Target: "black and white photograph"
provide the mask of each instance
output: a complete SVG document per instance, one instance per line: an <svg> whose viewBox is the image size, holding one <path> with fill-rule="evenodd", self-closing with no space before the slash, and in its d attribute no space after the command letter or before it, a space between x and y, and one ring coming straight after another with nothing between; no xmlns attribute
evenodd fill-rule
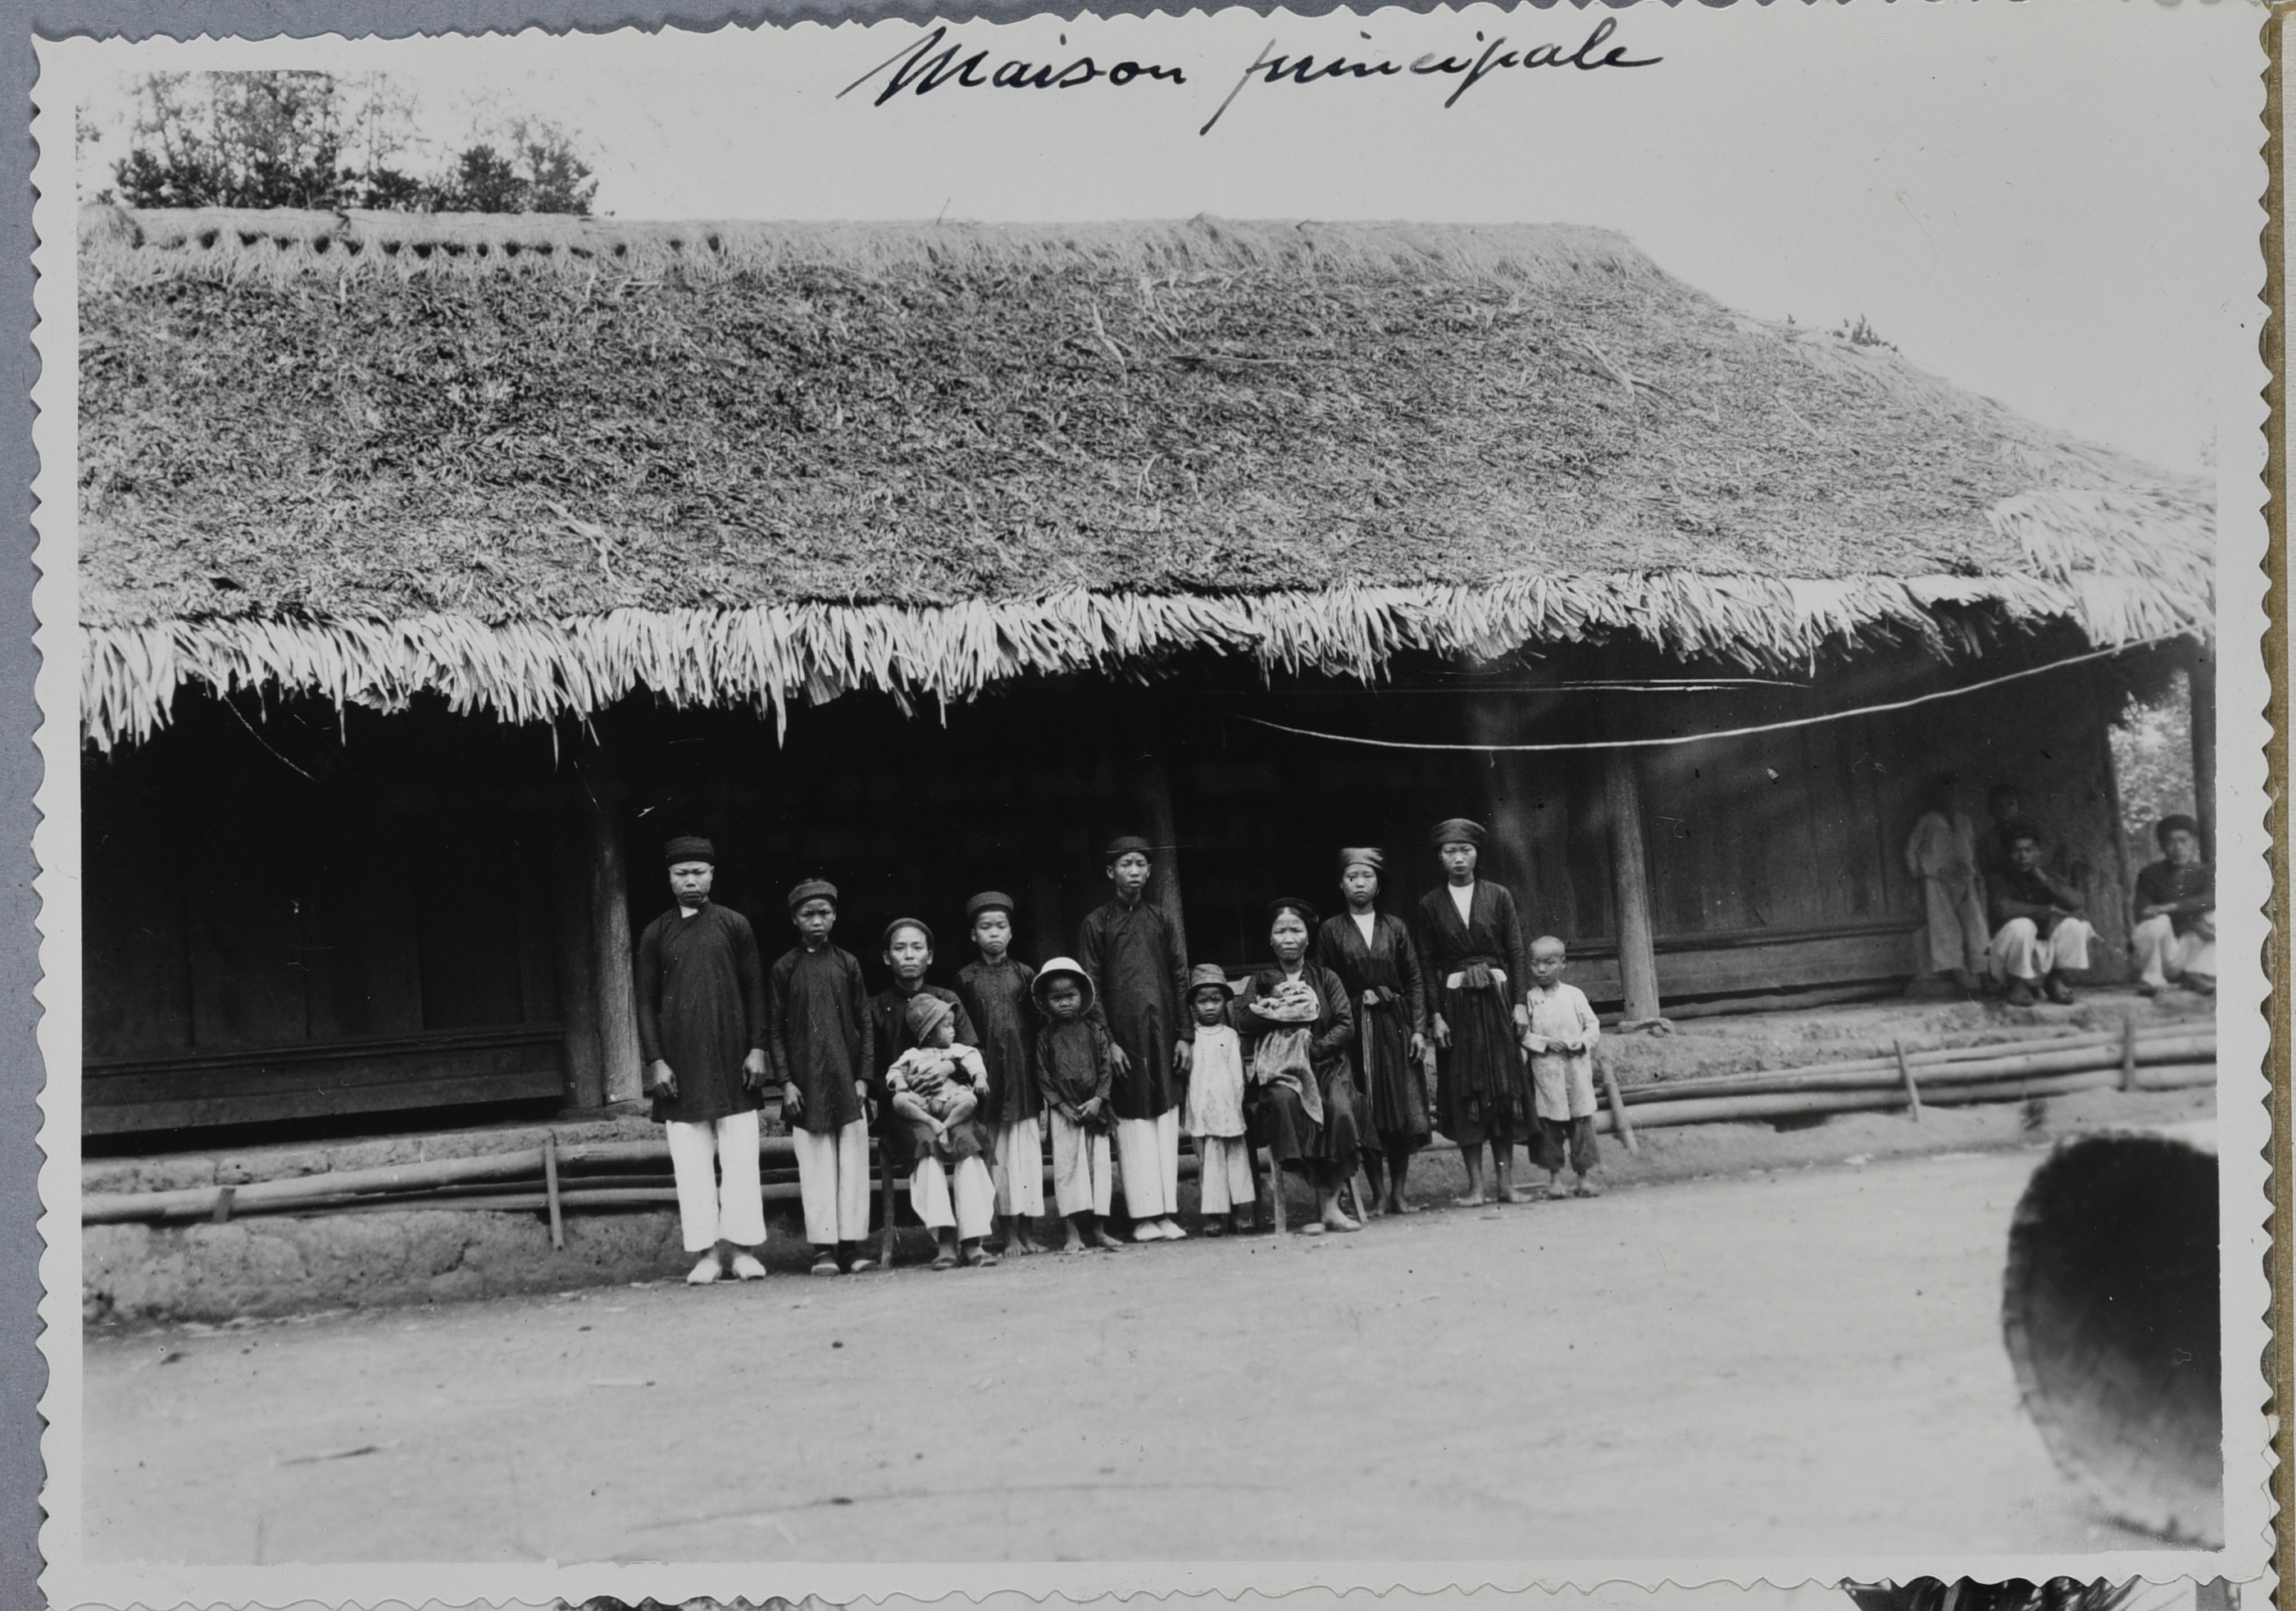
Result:
<svg viewBox="0 0 2296 1611"><path fill-rule="evenodd" d="M2225 1611L2268 1595L2264 405L2259 18L2218 6L1586 7L920 21L403 38L60 40L41 45L38 289L46 1579L53 1604L319 1602L1613 1585L1620 1607Z"/></svg>

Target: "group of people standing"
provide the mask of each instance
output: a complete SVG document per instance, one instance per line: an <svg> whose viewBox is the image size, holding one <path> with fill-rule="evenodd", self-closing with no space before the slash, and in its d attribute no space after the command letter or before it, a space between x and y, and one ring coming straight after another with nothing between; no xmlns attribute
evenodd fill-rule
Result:
<svg viewBox="0 0 2296 1611"><path fill-rule="evenodd" d="M1383 851L1359 846L1339 853L1340 911L1328 918L1295 895L1269 903L1268 961L1237 982L1214 964L1190 967L1178 924L1147 895L1155 851L1129 834L1105 847L1111 896L1079 925L1074 952L1033 967L1013 956L1014 902L993 889L970 899L964 915L976 955L948 988L929 982L936 936L922 918L896 918L881 940L893 982L872 995L857 957L833 942L839 892L821 878L799 883L787 899L797 942L767 968L748 920L710 900L717 854L709 840L681 836L664 846L673 907L644 929L636 954L638 1034L653 1114L666 1125L693 1283L764 1276L758 1110L775 1089L792 1138L814 1274L869 1270L870 1138L873 1125L889 1169L907 1169L911 1207L939 1240L935 1267L996 1262L992 1243L1027 1254L1045 1210L1046 1152L1069 1253L1121 1245L1107 1221L1119 1174L1134 1241L1178 1239L1180 1137L1191 1137L1200 1164L1199 1229L1207 1236L1257 1229L1258 1152L1308 1180L1318 1204L1306 1233L1358 1230L1362 1215L1414 1212L1404 1195L1410 1159L1439 1131L1462 1147L1469 1202L1523 1200L1512 1178L1513 1147L1525 1144L1549 1171L1549 1196L1597 1194L1593 1052L1600 1029L1585 995L1562 978L1568 954L1557 937L1527 938L1513 892L1478 875L1486 831L1456 818L1432 834L1447 879L1405 918L1382 905ZM1289 1229L1280 1178L1268 1194L1276 1230Z"/></svg>
<svg viewBox="0 0 2296 1611"><path fill-rule="evenodd" d="M1906 846L1906 866L1921 884L1924 903L1926 961L1930 974L1951 977L1964 992L1997 991L2012 1006L2029 1006L2040 998L2064 1004L2073 999L2069 976L2087 974L2095 933L2065 849L2026 813L2015 785L1998 784L1988 793L1989 824L1982 834L1957 807L1957 780L1940 775L1924 791L1923 810ZM2154 830L2162 858L2142 869L2136 882L2133 944L2141 990L2154 995L2177 983L2202 994L2214 991L2216 972L2213 881L2194 818L2176 812L2161 818Z"/></svg>

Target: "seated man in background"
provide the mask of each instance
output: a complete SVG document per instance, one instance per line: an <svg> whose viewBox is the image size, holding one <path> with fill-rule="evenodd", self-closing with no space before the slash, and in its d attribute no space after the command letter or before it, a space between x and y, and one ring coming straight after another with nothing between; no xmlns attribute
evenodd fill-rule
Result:
<svg viewBox="0 0 2296 1611"><path fill-rule="evenodd" d="M1987 877L1989 918L1994 931L1989 952L1992 975L2006 982L2005 1000L2015 1007L2033 1004L2036 981L2050 1001L2070 1003L2073 998L2062 974L2068 972L2085 973L2089 966L2087 949L2094 930L2082 916L2084 903L2077 888L2043 869L2041 831L2027 820L2012 820L1997 830L2006 853L2006 867Z"/></svg>
<svg viewBox="0 0 2296 1611"><path fill-rule="evenodd" d="M2131 936L2140 967L2140 987L2148 994L2159 993L2174 980L2200 993L2212 993L2216 986L2213 871L2202 857L2198 824L2193 817L2179 813L2162 817L2154 832L2165 858L2144 867L2136 879L2136 925Z"/></svg>

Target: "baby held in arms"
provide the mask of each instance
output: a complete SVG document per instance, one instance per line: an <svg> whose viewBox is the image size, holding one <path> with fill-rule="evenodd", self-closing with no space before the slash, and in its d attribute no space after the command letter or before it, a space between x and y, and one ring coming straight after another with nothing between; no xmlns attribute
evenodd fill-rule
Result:
<svg viewBox="0 0 2296 1611"><path fill-rule="evenodd" d="M936 997L921 994L911 999L907 1010L908 1027L917 1044L897 1058L887 1072L886 1085L893 1108L922 1138L938 1144L950 1128L973 1116L986 1080L986 1067L977 1048L955 1043L955 1014L948 1005Z"/></svg>

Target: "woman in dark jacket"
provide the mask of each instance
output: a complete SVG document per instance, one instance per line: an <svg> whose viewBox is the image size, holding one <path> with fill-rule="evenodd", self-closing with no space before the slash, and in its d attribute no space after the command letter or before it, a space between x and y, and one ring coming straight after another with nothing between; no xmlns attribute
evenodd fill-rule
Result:
<svg viewBox="0 0 2296 1611"><path fill-rule="evenodd" d="M1248 1107L1254 1145L1266 1147L1275 1164L1306 1175L1317 1192L1319 1220L1305 1228L1308 1234L1361 1229L1339 1205L1337 1194L1357 1168L1361 1144L1354 1074L1349 1050L1356 1037L1352 1002L1339 976L1308 957L1317 916L1308 902L1284 897L1269 907L1271 964L1254 972L1231 1007L1231 1019L1240 1036L1246 1069ZM1287 1229L1279 1175L1273 1191L1277 1231Z"/></svg>
<svg viewBox="0 0 2296 1611"><path fill-rule="evenodd" d="M1423 1061L1427 1048L1428 1005L1423 973L1414 938L1402 918L1377 908L1385 858L1376 848L1353 848L1341 851L1341 883L1349 909L1324 920L1317 932L1316 959L1338 976L1355 1001L1361 1113L1365 1122L1364 1163L1378 1186L1377 1206L1388 1214L1415 1212L1403 1198L1410 1155L1429 1143L1431 1130Z"/></svg>

